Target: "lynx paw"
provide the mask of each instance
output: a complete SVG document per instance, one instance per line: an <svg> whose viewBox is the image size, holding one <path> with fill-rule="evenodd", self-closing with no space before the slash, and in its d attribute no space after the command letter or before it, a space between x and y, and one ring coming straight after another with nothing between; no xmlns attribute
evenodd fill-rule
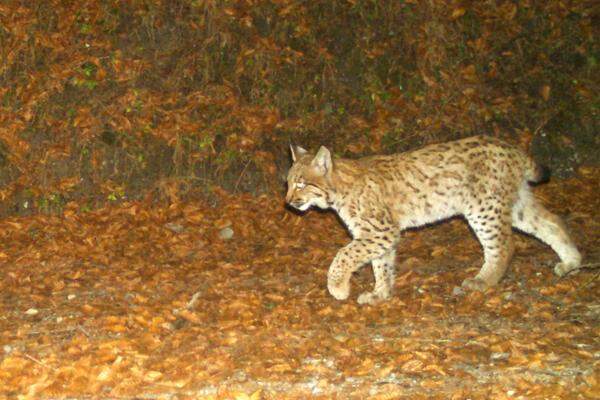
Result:
<svg viewBox="0 0 600 400"><path fill-rule="evenodd" d="M486 290L489 286L485 281L480 278L474 277L476 278L469 278L465 279L462 283L462 287L466 289L476 291L480 291L482 292Z"/></svg>
<svg viewBox="0 0 600 400"><path fill-rule="evenodd" d="M344 300L348 298L350 293L350 287L349 282L336 283L330 282L328 284L328 290L331 295L338 300Z"/></svg>
<svg viewBox="0 0 600 400"><path fill-rule="evenodd" d="M377 292L373 291L374 292L365 292L360 295L359 296L357 300L358 303L362 305L366 304L371 305L375 305L380 303L389 298L389 296L385 296Z"/></svg>
<svg viewBox="0 0 600 400"><path fill-rule="evenodd" d="M564 276L570 272L577 269L580 266L576 263L566 263L560 262L555 265L554 269L554 273L558 276L560 277Z"/></svg>

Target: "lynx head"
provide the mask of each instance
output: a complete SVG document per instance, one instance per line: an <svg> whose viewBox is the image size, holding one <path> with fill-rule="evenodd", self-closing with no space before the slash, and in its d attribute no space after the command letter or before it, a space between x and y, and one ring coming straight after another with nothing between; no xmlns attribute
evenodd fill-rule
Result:
<svg viewBox="0 0 600 400"><path fill-rule="evenodd" d="M329 195L327 190L330 186L330 179L333 165L331 155L328 149L322 145L316 155L312 154L303 148L298 146L290 146L293 163L288 173L287 180L288 188L286 198L286 202L293 207L301 211L305 211L313 205L319 208L324 209L330 207Z"/></svg>

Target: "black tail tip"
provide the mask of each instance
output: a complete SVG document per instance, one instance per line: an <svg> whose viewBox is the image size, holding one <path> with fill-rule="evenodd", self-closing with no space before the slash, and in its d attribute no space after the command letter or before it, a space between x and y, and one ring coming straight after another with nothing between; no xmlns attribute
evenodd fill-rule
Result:
<svg viewBox="0 0 600 400"><path fill-rule="evenodd" d="M546 183L550 180L551 174L551 170L546 166L542 165L538 165L537 167L536 176L537 174L536 179L531 183L540 184Z"/></svg>

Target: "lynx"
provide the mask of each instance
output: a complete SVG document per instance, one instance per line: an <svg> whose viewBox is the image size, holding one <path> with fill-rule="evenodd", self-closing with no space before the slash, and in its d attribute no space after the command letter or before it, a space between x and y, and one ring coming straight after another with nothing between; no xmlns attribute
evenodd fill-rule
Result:
<svg viewBox="0 0 600 400"><path fill-rule="evenodd" d="M396 250L402 230L431 223L461 214L468 222L483 248L484 262L477 276L463 280L462 287L471 290L483 290L498 283L504 275L513 252L511 227L536 237L547 244L558 254L561 261L554 266L554 273L561 277L580 266L581 257L560 218L550 212L533 196L529 183L540 183L544 178L544 171L521 150L493 137L477 136L442 144L430 145L420 149L398 154L367 157L353 160L333 157L326 147L321 146L316 155L298 146L291 146L293 163L288 173L286 203L303 213L312 206L335 210L345 224L354 240L338 251L328 271L328 291L336 299L343 300L349 297L351 275L365 264L371 263L375 279L374 291L362 293L358 298L359 304L375 304L390 297L394 283Z"/></svg>

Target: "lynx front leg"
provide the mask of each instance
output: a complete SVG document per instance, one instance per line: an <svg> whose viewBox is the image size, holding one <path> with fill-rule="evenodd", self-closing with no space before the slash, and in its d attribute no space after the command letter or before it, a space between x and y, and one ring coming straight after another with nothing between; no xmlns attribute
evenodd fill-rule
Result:
<svg viewBox="0 0 600 400"><path fill-rule="evenodd" d="M359 304L367 304L374 305L382 301L387 299L391 296L393 288L395 276L395 262L396 250L394 249L388 252L381 258L372 260L372 264L375 280L375 286L373 292L365 292L360 295L357 300Z"/></svg>
<svg viewBox="0 0 600 400"><path fill-rule="evenodd" d="M480 242L484 253L484 263L478 274L473 278L468 278L463 281L462 286L468 289L482 291L498 283L503 276L507 268L513 252L514 248L512 241L510 218L510 214L501 210L490 213L491 217L484 215L471 215L466 217L468 221Z"/></svg>
<svg viewBox="0 0 600 400"><path fill-rule="evenodd" d="M335 298L339 300L344 300L348 298L350 291L350 281L351 275L365 264L375 259L378 259L383 256L391 245L391 243L382 244L368 239L356 239L338 251L328 271L328 289L330 294Z"/></svg>

